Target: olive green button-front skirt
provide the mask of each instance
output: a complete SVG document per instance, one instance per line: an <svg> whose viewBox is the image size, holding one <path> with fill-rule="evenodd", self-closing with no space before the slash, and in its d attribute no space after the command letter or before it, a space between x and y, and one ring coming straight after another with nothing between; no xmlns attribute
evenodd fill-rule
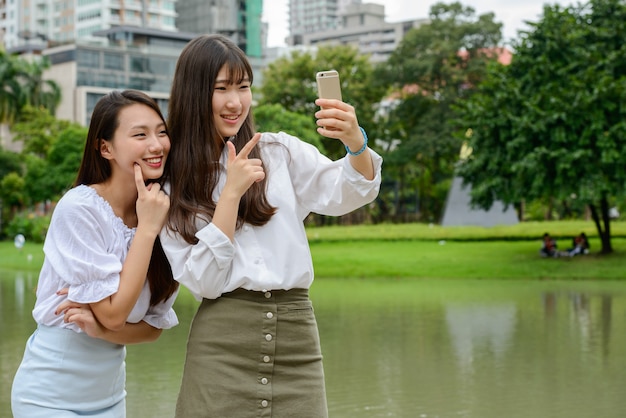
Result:
<svg viewBox="0 0 626 418"><path fill-rule="evenodd" d="M317 324L307 289L302 289L256 292L240 289L213 300L204 299L192 321L182 382L176 409L176 418L244 418L261 417L284 418L324 418L328 416L321 351Z"/></svg>

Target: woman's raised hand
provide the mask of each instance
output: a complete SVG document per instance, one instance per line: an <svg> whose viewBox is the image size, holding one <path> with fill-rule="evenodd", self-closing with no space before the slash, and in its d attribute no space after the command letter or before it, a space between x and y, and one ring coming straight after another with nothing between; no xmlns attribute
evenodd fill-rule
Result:
<svg viewBox="0 0 626 418"><path fill-rule="evenodd" d="M256 133L250 141L247 142L237 155L234 143L229 141L225 144L228 148L228 154L227 177L223 192L227 192L232 193L239 198L248 190L253 183L263 180L265 176L265 172L262 166L262 161L257 158L248 158L251 151L258 143L261 137L261 133Z"/></svg>
<svg viewBox="0 0 626 418"><path fill-rule="evenodd" d="M358 150L363 144L364 139L360 129L354 107L342 101L333 99L317 99L314 103L322 108L315 113L318 127L317 132L321 135L330 138L342 140L343 144L354 150Z"/></svg>
<svg viewBox="0 0 626 418"><path fill-rule="evenodd" d="M145 228L156 236L161 230L166 220L170 204L170 198L162 191L159 183L149 183L146 187L141 169L138 164L134 165L135 180L138 196L136 204L136 209L138 221L138 227Z"/></svg>

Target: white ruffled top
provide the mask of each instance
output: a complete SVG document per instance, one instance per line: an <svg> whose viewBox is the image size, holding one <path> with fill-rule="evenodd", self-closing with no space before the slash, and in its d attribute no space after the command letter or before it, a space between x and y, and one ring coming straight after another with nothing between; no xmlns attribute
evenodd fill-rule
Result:
<svg viewBox="0 0 626 418"><path fill-rule="evenodd" d="M108 202L89 186L82 185L69 190L59 201L53 213L44 244L45 259L40 274L37 289L37 299L33 312L33 317L38 324L68 328L81 332L80 328L74 324L64 323L63 316L54 313L59 304L68 299L81 303L95 303L118 291L121 270L136 230L125 225L121 219L114 213ZM178 324L177 316L172 308L177 292L164 302L151 307L149 284L147 280L138 301L129 315L127 322L136 323L142 320L157 328L164 329L170 328ZM69 288L68 295L56 295L57 290Z"/></svg>

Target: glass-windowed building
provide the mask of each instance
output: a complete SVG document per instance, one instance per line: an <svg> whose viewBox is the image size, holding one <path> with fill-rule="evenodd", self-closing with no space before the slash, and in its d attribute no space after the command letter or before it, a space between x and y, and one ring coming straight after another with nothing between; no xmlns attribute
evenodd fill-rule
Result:
<svg viewBox="0 0 626 418"><path fill-rule="evenodd" d="M46 49L43 53L50 61L51 67L47 72L46 76L60 84L63 92L62 102L57 110L56 116L61 119L71 120L84 125L88 125L90 116L97 100L110 90L131 88L144 91L159 101L163 113L167 114L167 102L177 59L182 49L196 34L173 32L129 26L120 26L97 32L106 41L102 42L79 41L73 44Z"/></svg>

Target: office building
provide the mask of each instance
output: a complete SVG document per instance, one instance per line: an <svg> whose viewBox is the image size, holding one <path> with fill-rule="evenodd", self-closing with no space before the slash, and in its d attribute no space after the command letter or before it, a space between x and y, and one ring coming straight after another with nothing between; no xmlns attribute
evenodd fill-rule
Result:
<svg viewBox="0 0 626 418"><path fill-rule="evenodd" d="M166 31L176 31L175 21L176 13L175 8L176 0L12 0L0 0L0 28L3 32L3 40L6 51L18 52L28 49L32 45L41 45L42 41L51 46L66 44L87 39L96 42L102 39L93 34L116 26L129 26L146 27Z"/></svg>
<svg viewBox="0 0 626 418"><path fill-rule="evenodd" d="M263 0L243 0L239 1L227 0L177 0L176 7L177 15L176 26L179 30L192 33L219 33L227 36L235 42L250 58L262 58L267 36L267 29L261 21L263 6Z"/></svg>
<svg viewBox="0 0 626 418"><path fill-rule="evenodd" d="M345 10L348 5L355 4L360 4L362 0L318 0L314 1L306 0L289 0L288 7L289 19L289 35L286 41L287 45L293 46L303 44L303 37L307 34L327 31L337 29L340 25L339 15Z"/></svg>
<svg viewBox="0 0 626 418"><path fill-rule="evenodd" d="M255 84L260 84L267 30L261 20L263 0L234 1L156 0L0 0L0 38L8 52L34 57L41 55L48 57L52 67L44 72L44 78L53 80L61 86L62 100L56 114L58 118L88 125L94 105L101 96L111 90L131 88L144 91L159 101L162 111L167 113L167 101L177 59L184 46L199 33L222 33L234 40L249 56L255 72ZM177 20L180 1L182 17ZM177 21L184 27L177 27Z"/></svg>
<svg viewBox="0 0 626 418"><path fill-rule="evenodd" d="M339 27L307 33L302 36L302 44L308 46L333 45L351 45L357 48L360 53L370 55L371 62L381 62L386 60L396 48L408 31L428 22L428 19L409 20L400 22L385 22L384 5L369 3L361 4L348 4L345 9L338 17L340 23Z"/></svg>
<svg viewBox="0 0 626 418"><path fill-rule="evenodd" d="M70 44L45 49L42 54L50 60L51 68L45 72L46 78L54 80L62 87L62 100L55 115L60 119L70 120L88 126L94 105L101 96L114 89L120 90L129 88L141 90L149 94L158 101L162 111L167 114L167 102L177 59L182 49L196 34L175 32L129 26L118 26L105 30L93 34L101 38L98 42L80 41Z"/></svg>

